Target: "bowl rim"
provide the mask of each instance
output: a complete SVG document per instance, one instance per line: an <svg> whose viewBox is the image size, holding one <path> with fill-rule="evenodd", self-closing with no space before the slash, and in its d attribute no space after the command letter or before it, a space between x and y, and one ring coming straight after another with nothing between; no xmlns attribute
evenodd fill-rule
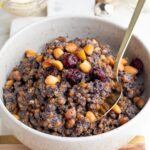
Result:
<svg viewBox="0 0 150 150"><path fill-rule="evenodd" d="M25 131L29 132L39 137L45 138L51 140L59 141L64 142L74 142L83 141L94 140L97 138L106 138L112 135L114 135L118 133L120 131L126 129L141 116L143 115L148 108L150 104L149 97L143 109L133 118L127 123L110 131L100 134L96 135L77 137L65 137L52 135L41 132L30 127L18 120L8 111L3 102L1 98L0 101L0 108L12 122L19 126L19 127ZM4 52L6 46L7 48L8 43L15 39L16 37L24 32L29 29L40 24L43 24L47 22L56 20L61 19L87 19L91 21L100 21L106 23L111 26L117 27L120 30L125 31L125 28L121 26L106 20L100 18L95 16L87 16L81 15L83 16L75 15L77 16L68 15L62 16L64 15L60 16L59 16L43 18L42 19L27 26L22 29L9 38L1 49L0 53L0 57L2 57ZM144 47L146 51L149 55L150 57L150 51L148 51L148 49L145 43L143 43L141 39L140 39L136 36L133 35L134 38Z"/></svg>

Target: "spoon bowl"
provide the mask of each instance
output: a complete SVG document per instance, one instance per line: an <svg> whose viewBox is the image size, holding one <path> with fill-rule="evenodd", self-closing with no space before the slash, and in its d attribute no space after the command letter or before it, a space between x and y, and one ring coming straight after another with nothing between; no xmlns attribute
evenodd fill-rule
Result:
<svg viewBox="0 0 150 150"><path fill-rule="evenodd" d="M101 106L100 116L104 116L109 113L118 102L122 96L123 92L123 89L121 84L118 78L119 67L120 65L121 59L122 59L124 54L131 39L134 28L136 24L141 13L141 12L146 0L139 0L132 17L127 30L126 31L125 35L121 44L119 51L117 55L116 61L114 67L114 73L115 77L114 81L116 85L116 86L115 90L111 94L104 102Z"/></svg>

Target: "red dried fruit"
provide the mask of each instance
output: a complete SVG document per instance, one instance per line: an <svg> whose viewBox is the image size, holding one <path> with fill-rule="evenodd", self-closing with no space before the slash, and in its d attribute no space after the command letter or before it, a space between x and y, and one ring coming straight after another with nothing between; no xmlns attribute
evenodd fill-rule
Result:
<svg viewBox="0 0 150 150"><path fill-rule="evenodd" d="M54 67L48 67L46 70L48 71L50 75L56 76L58 74L58 70Z"/></svg>
<svg viewBox="0 0 150 150"><path fill-rule="evenodd" d="M143 62L138 58L136 58L132 60L131 65L131 66L135 67L138 71L140 74L143 70Z"/></svg>
<svg viewBox="0 0 150 150"><path fill-rule="evenodd" d="M63 64L65 68L72 68L76 67L78 60L77 56L73 54L68 54L64 56L63 60Z"/></svg>
<svg viewBox="0 0 150 150"><path fill-rule="evenodd" d="M82 73L77 69L69 69L67 75L66 74L66 79L72 84L76 84L80 82L82 78Z"/></svg>
<svg viewBox="0 0 150 150"><path fill-rule="evenodd" d="M103 82L105 82L107 78L106 79L105 71L104 73L103 69L96 67L95 67L91 70L90 75L92 79L98 79L102 81Z"/></svg>

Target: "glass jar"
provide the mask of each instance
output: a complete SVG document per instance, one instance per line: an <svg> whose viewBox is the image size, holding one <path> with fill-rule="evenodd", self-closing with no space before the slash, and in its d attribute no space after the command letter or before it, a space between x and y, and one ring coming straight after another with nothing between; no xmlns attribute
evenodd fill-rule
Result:
<svg viewBox="0 0 150 150"><path fill-rule="evenodd" d="M40 14L40 12L44 10L46 8L47 4L47 0L3 0L2 5L3 9L4 9L9 12L16 15L23 16L34 16Z"/></svg>

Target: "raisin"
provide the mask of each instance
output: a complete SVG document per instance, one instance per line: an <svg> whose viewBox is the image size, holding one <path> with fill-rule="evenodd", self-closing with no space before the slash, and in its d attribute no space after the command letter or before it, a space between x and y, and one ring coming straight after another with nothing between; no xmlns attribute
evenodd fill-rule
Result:
<svg viewBox="0 0 150 150"><path fill-rule="evenodd" d="M96 67L95 67L91 70L90 75L92 79L98 79L102 81L103 82L105 82L107 78L106 79L106 75L104 71L103 70L103 69Z"/></svg>
<svg viewBox="0 0 150 150"><path fill-rule="evenodd" d="M73 54L68 54L64 56L63 60L63 64L65 68L72 68L76 67L78 60L78 58Z"/></svg>
<svg viewBox="0 0 150 150"><path fill-rule="evenodd" d="M46 69L50 75L56 76L58 74L58 70L54 67L49 67Z"/></svg>
<svg viewBox="0 0 150 150"><path fill-rule="evenodd" d="M138 68L139 73L142 73L143 69L143 64L141 60L138 58L136 58L132 60L131 65L132 66L136 68L137 70Z"/></svg>
<svg viewBox="0 0 150 150"><path fill-rule="evenodd" d="M80 82L82 78L82 73L77 69L69 69L67 74L66 77L68 81L72 84L76 84Z"/></svg>

